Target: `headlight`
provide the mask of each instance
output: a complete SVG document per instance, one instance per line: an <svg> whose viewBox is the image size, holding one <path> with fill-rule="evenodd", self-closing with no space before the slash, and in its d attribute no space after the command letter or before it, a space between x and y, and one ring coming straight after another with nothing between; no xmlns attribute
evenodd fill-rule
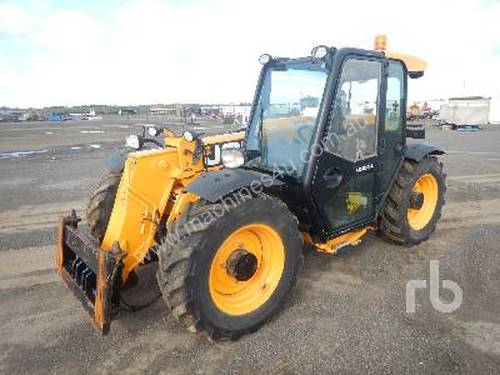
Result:
<svg viewBox="0 0 500 375"><path fill-rule="evenodd" d="M136 135L128 135L126 139L126 146L136 149L140 149L142 145L142 144L140 136Z"/></svg>
<svg viewBox="0 0 500 375"><path fill-rule="evenodd" d="M236 168L244 164L244 158L242 153L240 149L223 149L221 155L223 165L228 168Z"/></svg>
<svg viewBox="0 0 500 375"><path fill-rule="evenodd" d="M160 133L160 129L158 127L154 126L149 126L147 129L148 134L153 137L155 137L159 135Z"/></svg>
<svg viewBox="0 0 500 375"><path fill-rule="evenodd" d="M191 132L187 131L186 130L183 134L184 139L189 142L192 142L194 138L194 136Z"/></svg>

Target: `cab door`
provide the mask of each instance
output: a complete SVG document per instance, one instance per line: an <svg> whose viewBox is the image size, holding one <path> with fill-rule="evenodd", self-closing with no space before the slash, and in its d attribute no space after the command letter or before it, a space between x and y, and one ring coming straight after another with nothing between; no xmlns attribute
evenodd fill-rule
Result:
<svg viewBox="0 0 500 375"><path fill-rule="evenodd" d="M397 60L388 60L386 67L386 85L385 106L383 126L380 130L382 142L384 147L379 149L380 162L379 164L382 170L378 177L378 192L381 202L390 188L393 180L404 158L404 150L406 146L406 140L404 132L404 124L406 120L406 109L407 73L402 62Z"/></svg>
<svg viewBox="0 0 500 375"><path fill-rule="evenodd" d="M325 136L322 140L321 155L318 159L312 187L313 200L326 226L325 231L328 236L341 232L353 226L374 220L376 211L377 172L379 168L379 149L384 147L384 141L379 142L379 133L384 104L380 94L385 88L383 60L372 56L368 57L351 56L344 59L337 85L337 89L332 103Z"/></svg>

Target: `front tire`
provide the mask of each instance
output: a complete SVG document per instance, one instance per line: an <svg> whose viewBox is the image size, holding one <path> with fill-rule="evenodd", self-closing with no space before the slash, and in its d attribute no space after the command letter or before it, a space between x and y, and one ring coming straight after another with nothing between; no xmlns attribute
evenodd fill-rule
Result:
<svg viewBox="0 0 500 375"><path fill-rule="evenodd" d="M110 218L119 184L121 179L122 173L109 172L103 176L93 188L89 196L86 211L86 220L93 237L101 243L105 235Z"/></svg>
<svg viewBox="0 0 500 375"><path fill-rule="evenodd" d="M163 297L175 318L191 332L205 331L212 339L227 338L235 339L246 333L255 331L278 311L295 282L302 255L302 236L297 227L298 223L285 204L277 198L267 196L251 197L232 207L200 201L190 208L184 217L176 221L169 229L169 233L159 248L159 267L157 277Z"/></svg>
<svg viewBox="0 0 500 375"><path fill-rule="evenodd" d="M427 240L434 231L437 223L441 216L441 209L445 202L444 196L446 191L445 176L443 172L443 165L434 157L427 157L418 163L412 160L405 160L386 199L382 213L379 220L379 230L383 237L390 242L408 246L412 246Z"/></svg>

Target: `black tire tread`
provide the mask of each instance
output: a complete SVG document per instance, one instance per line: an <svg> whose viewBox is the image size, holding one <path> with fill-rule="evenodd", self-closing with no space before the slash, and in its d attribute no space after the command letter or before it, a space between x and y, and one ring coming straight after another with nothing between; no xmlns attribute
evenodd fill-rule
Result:
<svg viewBox="0 0 500 375"><path fill-rule="evenodd" d="M109 172L100 179L90 192L86 209L86 220L92 236L100 242L102 242L108 225L116 194L121 179L122 173L120 172Z"/></svg>
<svg viewBox="0 0 500 375"><path fill-rule="evenodd" d="M441 207L445 204L444 197L441 205L438 209L436 217L427 233L425 237L417 239L409 237L407 231L403 230L402 224L406 219L406 211L401 208L405 206L405 201L407 192L412 189L411 184L414 178L414 174L418 165L415 160L405 159L391 188L388 194L379 219L379 233L387 240L392 243L408 246L416 245L428 239L430 235L434 232L437 223L441 216ZM443 163L437 162L439 166L441 175L443 179L443 197L446 190L445 175L443 172ZM433 156L430 160L436 160Z"/></svg>

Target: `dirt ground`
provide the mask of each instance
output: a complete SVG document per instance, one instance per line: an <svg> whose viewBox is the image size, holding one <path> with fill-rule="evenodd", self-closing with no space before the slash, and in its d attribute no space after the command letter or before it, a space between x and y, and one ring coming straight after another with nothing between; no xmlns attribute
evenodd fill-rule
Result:
<svg viewBox="0 0 500 375"><path fill-rule="evenodd" d="M447 199L437 231L430 240L414 248L403 248L388 244L374 235L367 236L360 245L337 256L320 255L307 250L297 286L280 313L257 332L234 342L210 343L179 328L168 315L162 299L138 313L123 311L107 337L95 334L80 304L54 273L54 228L58 217L72 208L82 211L89 187L105 171L101 161L128 134L135 132L137 120L106 120L99 122L0 124L0 373L114 373L121 371L128 373L290 373L447 373L492 374L500 372L500 128L488 128L476 133L463 133L428 129L428 140L444 147L449 153L443 159L448 177ZM429 280L429 260L439 260L440 279L455 281L463 289L463 303L456 311L446 314L435 310L430 301L428 289L416 292L416 313L406 313L405 291L408 280ZM126 301L137 303L146 301L158 292L153 276L155 264L141 268L139 285L125 294ZM221 132L220 125L202 124L207 132ZM441 300L450 302L454 295L441 288Z"/></svg>

